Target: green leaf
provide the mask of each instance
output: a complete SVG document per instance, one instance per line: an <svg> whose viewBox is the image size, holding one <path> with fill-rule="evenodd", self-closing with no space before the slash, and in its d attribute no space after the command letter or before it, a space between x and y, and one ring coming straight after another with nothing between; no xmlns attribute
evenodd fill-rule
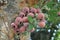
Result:
<svg viewBox="0 0 60 40"><path fill-rule="evenodd" d="M34 20L33 19L31 16L28 16L28 19L30 23L33 23Z"/></svg>
<svg viewBox="0 0 60 40"><path fill-rule="evenodd" d="M48 11L49 19L51 22L54 22L57 16L57 12L59 12L55 9L52 9Z"/></svg>
<svg viewBox="0 0 60 40"><path fill-rule="evenodd" d="M39 6L38 5L34 5L34 8L39 8Z"/></svg>
<svg viewBox="0 0 60 40"><path fill-rule="evenodd" d="M51 1L48 3L47 4L48 8L53 8L55 4L55 2Z"/></svg>
<svg viewBox="0 0 60 40"><path fill-rule="evenodd" d="M30 23L28 28L30 29L27 30L32 30L34 26L31 24Z"/></svg>

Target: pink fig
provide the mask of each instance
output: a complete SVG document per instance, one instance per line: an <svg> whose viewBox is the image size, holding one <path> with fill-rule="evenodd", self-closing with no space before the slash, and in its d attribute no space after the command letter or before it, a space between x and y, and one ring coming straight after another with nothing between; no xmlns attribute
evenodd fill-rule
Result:
<svg viewBox="0 0 60 40"><path fill-rule="evenodd" d="M20 32L23 33L24 33L26 29L23 25L20 29Z"/></svg>
<svg viewBox="0 0 60 40"><path fill-rule="evenodd" d="M33 13L29 13L28 16L34 17L34 14Z"/></svg>
<svg viewBox="0 0 60 40"><path fill-rule="evenodd" d="M58 16L60 16L60 12L58 12Z"/></svg>
<svg viewBox="0 0 60 40"><path fill-rule="evenodd" d="M39 8L36 9L38 14L39 13L40 13L41 10Z"/></svg>
<svg viewBox="0 0 60 40"><path fill-rule="evenodd" d="M21 18L25 17L25 14L22 12L20 12L19 15L19 17L23 17Z"/></svg>
<svg viewBox="0 0 60 40"><path fill-rule="evenodd" d="M28 17L23 17L23 22L28 22Z"/></svg>
<svg viewBox="0 0 60 40"><path fill-rule="evenodd" d="M30 11L32 13L36 13L38 11L34 8L31 8Z"/></svg>
<svg viewBox="0 0 60 40"><path fill-rule="evenodd" d="M16 33L19 33L20 30L18 29L14 29L15 34Z"/></svg>
<svg viewBox="0 0 60 40"><path fill-rule="evenodd" d="M18 16L15 20L15 24L17 25L21 22L23 22L23 18L19 17Z"/></svg>
<svg viewBox="0 0 60 40"><path fill-rule="evenodd" d="M45 18L45 15L42 13L40 13L37 15L37 19L40 19L38 20L43 19Z"/></svg>
<svg viewBox="0 0 60 40"><path fill-rule="evenodd" d="M29 13L29 8L28 7L24 7L22 10L22 12L26 13L24 14Z"/></svg>
<svg viewBox="0 0 60 40"><path fill-rule="evenodd" d="M42 28L46 27L45 26L45 22L42 21L37 24Z"/></svg>
<svg viewBox="0 0 60 40"><path fill-rule="evenodd" d="M11 23L11 25L15 30L17 27L17 25L15 23Z"/></svg>

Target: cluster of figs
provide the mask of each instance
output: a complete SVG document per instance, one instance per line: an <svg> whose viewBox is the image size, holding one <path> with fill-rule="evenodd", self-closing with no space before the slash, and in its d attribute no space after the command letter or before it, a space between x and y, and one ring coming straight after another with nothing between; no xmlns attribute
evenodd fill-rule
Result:
<svg viewBox="0 0 60 40"><path fill-rule="evenodd" d="M44 28L46 24L45 19L45 17L44 12L43 14L39 8L27 7L25 7L19 12L18 17L17 16L15 20L12 24L11 22L11 25L14 30L14 32L24 33L28 28L29 27L29 23L28 16L30 16L34 19L35 18L37 22L37 24L40 28ZM33 31L34 31L34 29L30 30ZM30 31L29 30L29 32L30 32Z"/></svg>

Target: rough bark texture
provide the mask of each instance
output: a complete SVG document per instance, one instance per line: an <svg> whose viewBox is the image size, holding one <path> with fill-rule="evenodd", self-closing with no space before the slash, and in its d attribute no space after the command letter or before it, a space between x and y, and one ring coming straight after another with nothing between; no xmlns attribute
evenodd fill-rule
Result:
<svg viewBox="0 0 60 40"><path fill-rule="evenodd" d="M17 17L18 13L20 10L20 8L24 7L22 6L21 7L19 3L21 3L19 2L24 0L17 0L18 1L14 0L7 0L9 1L5 0L9 3L4 6L0 3L0 40L14 40L14 32L10 25L10 24L15 17ZM21 39L21 40L25 40L23 39L25 38ZM23 5L24 5L24 3L22 4ZM1 0L1 1L2 1L3 0ZM21 36L22 38L22 35ZM25 37L25 36L24 35L24 37Z"/></svg>

